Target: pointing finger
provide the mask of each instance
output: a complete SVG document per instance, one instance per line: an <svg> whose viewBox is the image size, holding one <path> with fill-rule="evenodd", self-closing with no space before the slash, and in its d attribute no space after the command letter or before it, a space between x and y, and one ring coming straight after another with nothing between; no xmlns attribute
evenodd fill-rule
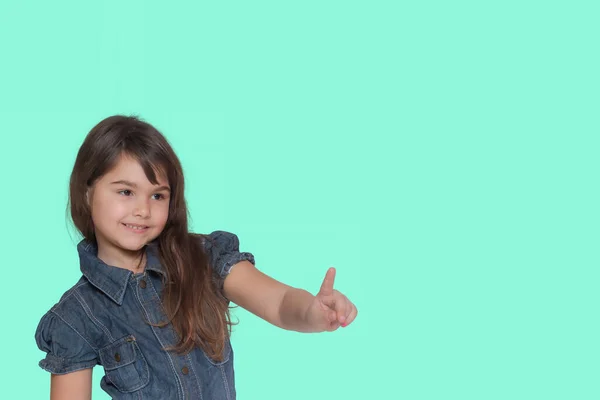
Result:
<svg viewBox="0 0 600 400"><path fill-rule="evenodd" d="M332 268L329 268L323 281L319 292L322 295L328 296L333 294L333 287L335 276L336 271L335 268L331 267Z"/></svg>

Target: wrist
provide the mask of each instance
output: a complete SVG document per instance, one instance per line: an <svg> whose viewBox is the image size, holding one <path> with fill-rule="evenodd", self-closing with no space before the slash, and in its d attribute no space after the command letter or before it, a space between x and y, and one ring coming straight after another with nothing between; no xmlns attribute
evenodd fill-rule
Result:
<svg viewBox="0 0 600 400"><path fill-rule="evenodd" d="M315 332L316 330L311 326L313 320L310 316L312 306L315 296L314 296L306 290L290 287L284 297L283 306L281 309L281 314L282 328L300 332Z"/></svg>

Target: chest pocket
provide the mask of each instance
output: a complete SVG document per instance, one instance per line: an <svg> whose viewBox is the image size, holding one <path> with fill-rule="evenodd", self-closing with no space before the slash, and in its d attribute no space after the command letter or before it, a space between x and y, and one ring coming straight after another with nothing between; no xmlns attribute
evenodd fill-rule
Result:
<svg viewBox="0 0 600 400"><path fill-rule="evenodd" d="M140 389L149 383L149 370L147 362L140 350L137 341L133 335L129 335L99 350L99 357L105 371L106 382L112 384L121 392L132 392Z"/></svg>

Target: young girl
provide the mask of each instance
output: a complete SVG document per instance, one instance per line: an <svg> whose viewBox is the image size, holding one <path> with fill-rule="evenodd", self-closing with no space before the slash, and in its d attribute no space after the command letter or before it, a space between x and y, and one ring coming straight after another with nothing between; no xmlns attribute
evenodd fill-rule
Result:
<svg viewBox="0 0 600 400"><path fill-rule="evenodd" d="M345 296L333 288L335 269L329 268L317 296L283 284L256 270L252 253L239 251L239 242L235 234L217 230L207 235L189 233L182 167L168 141L154 127L134 117L112 116L102 121L89 132L78 153L71 176L69 201L72 220L84 239L77 245L82 276L41 319L35 335L38 347L48 354L38 365L51 373L51 400L91 398L92 366L103 365L105 375L101 381L101 388L115 399L235 399L233 352L230 342L231 325L229 307L231 301L273 324L284 329L306 332L334 331L351 323L357 315L357 308Z"/></svg>

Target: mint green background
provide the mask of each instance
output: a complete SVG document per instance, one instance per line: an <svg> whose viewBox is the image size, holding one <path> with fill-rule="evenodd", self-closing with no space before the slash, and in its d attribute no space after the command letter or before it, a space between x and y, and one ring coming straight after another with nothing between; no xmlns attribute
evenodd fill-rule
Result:
<svg viewBox="0 0 600 400"><path fill-rule="evenodd" d="M91 126L113 113L136 113L158 127L169 138L184 164L188 198L195 231L229 230L239 235L242 250L255 253L258 268L284 282L316 292L328 266L338 267L336 286L357 304L360 316L351 327L332 333L307 335L280 330L238 308L234 338L238 399L599 399L598 251L599 9L595 1L428 2L364 1L141 2L4 1L0 5L0 167L4 191L0 198L3 325L0 376L4 398L42 399L48 396L49 374L36 365L43 356L34 343L34 331L40 318L79 277L76 238L69 235L64 221L68 179L78 147ZM102 368L94 370L94 399L107 399L99 387Z"/></svg>

